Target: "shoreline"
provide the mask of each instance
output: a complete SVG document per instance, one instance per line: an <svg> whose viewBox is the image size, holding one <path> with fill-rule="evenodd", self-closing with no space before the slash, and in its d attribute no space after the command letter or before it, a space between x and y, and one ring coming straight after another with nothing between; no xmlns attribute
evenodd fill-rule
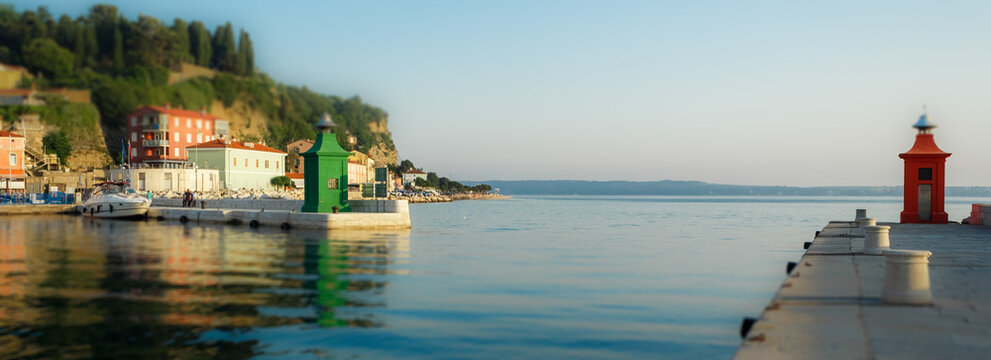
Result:
<svg viewBox="0 0 991 360"><path fill-rule="evenodd" d="M499 194L459 194L455 195L427 196L389 196L388 199L393 200L406 200L410 203L433 203L450 202L462 200L507 200L513 197Z"/></svg>

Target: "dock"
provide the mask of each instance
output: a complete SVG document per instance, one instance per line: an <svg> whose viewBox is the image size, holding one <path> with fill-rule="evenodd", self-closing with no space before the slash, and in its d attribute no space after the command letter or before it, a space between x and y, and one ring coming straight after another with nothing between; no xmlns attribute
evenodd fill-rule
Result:
<svg viewBox="0 0 991 360"><path fill-rule="evenodd" d="M351 201L353 212L326 213L299 212L300 201L284 200L210 200L199 203L201 207L190 207L168 206L167 202L156 199L148 213L149 219L178 221L184 223L223 223L237 225L247 225L251 227L279 227L283 229L408 229L412 227L409 213L408 202L401 200L359 200Z"/></svg>
<svg viewBox="0 0 991 360"><path fill-rule="evenodd" d="M70 213L75 211L76 205L74 204L19 204L15 205L4 205L0 206L0 215L4 216L13 215L30 215L53 214Z"/></svg>
<svg viewBox="0 0 991 360"><path fill-rule="evenodd" d="M933 252L928 262L933 303L926 306L891 305L881 302L885 271L885 256L863 255L864 231L853 222L833 221L819 232L752 327L745 333L743 342L735 355L735 359L875 359L988 358L991 354L991 227L954 224L914 224L878 223L890 226L890 249L927 250Z"/></svg>

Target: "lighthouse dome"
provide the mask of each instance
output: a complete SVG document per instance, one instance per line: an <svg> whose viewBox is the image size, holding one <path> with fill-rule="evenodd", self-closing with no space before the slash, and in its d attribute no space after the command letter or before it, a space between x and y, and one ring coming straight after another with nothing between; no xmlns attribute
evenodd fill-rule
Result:
<svg viewBox="0 0 991 360"><path fill-rule="evenodd" d="M923 113L918 120L913 126L914 127L922 131L928 130L936 127L936 125L930 122L927 113Z"/></svg>

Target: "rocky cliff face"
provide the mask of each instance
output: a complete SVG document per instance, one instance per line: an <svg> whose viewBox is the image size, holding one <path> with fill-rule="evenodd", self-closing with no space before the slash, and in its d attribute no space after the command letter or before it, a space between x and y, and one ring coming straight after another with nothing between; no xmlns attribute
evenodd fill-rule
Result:
<svg viewBox="0 0 991 360"><path fill-rule="evenodd" d="M378 166L397 165L398 161L398 152L395 150L386 149L383 144L377 144L369 150L369 156L375 161L375 165Z"/></svg>
<svg viewBox="0 0 991 360"><path fill-rule="evenodd" d="M213 115L229 121L229 126L230 134L238 138L249 137L253 137L259 139L263 139L268 127L269 118L257 109L249 106L243 101L239 99L234 101L230 108L224 106L223 102L216 100L213 101L210 112Z"/></svg>
<svg viewBox="0 0 991 360"><path fill-rule="evenodd" d="M229 121L230 133L237 138L252 137L259 139L263 139L268 127L269 119L265 114L241 100L236 100L229 109L219 101L214 101L211 107L210 113L223 119ZM384 143L380 142L368 150L369 157L373 159L377 166L398 165L398 150L392 149ZM391 137L386 118L381 120L369 123L369 130L377 136L387 140L391 145Z"/></svg>
<svg viewBox="0 0 991 360"><path fill-rule="evenodd" d="M375 162L376 166L398 165L398 152L394 148L390 149L383 143L381 142L368 150L369 155ZM369 123L369 130L377 136L386 137L389 141L390 145L392 137L387 125L388 119L384 118L377 121Z"/></svg>

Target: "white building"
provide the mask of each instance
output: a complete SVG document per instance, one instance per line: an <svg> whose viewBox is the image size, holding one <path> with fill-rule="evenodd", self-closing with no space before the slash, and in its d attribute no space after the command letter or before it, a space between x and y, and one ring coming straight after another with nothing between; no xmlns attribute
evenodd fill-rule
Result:
<svg viewBox="0 0 991 360"><path fill-rule="evenodd" d="M426 180L427 174L423 172L416 169L412 169L402 174L402 178L403 186L406 186L412 183L415 183L415 178L421 178Z"/></svg>
<svg viewBox="0 0 991 360"><path fill-rule="evenodd" d="M196 164L201 168L214 169L219 170L219 182L221 188L230 189L276 189L271 183L272 178L285 175L284 167L287 153L257 143L241 142L224 139L219 139L186 147L189 161Z"/></svg>
<svg viewBox="0 0 991 360"><path fill-rule="evenodd" d="M147 168L139 167L127 169L112 169L106 170L106 178L111 181L128 181L132 189L139 191L169 191L182 192L188 189L195 191L214 191L219 190L219 171L215 169L198 169L191 166L180 168Z"/></svg>

